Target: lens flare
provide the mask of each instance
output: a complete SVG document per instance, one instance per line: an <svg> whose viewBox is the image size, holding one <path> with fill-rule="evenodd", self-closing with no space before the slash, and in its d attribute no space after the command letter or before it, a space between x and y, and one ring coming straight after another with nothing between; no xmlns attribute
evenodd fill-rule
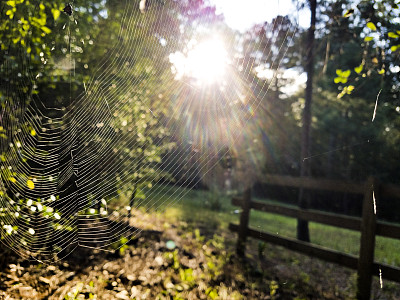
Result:
<svg viewBox="0 0 400 300"><path fill-rule="evenodd" d="M184 164L192 166L193 172L201 179L202 183L215 193L240 193L252 186L258 179L264 167L268 152L264 137L269 135L268 118L263 107L250 87L246 83L234 65L226 64L224 78L220 83L216 82L211 85L204 85L196 87L182 83L183 80L175 80L173 84L174 95L171 100L171 109L174 113L172 118L178 120L176 127L172 128L175 137L181 141ZM180 180L189 182L193 179L185 175Z"/></svg>
<svg viewBox="0 0 400 300"><path fill-rule="evenodd" d="M212 38L214 39L207 40L198 44L185 55L180 52L175 52L170 55L170 61L173 65L173 70L176 74L176 78L180 79L185 76L195 79L199 84L211 84L222 80L225 74L227 63L228 65L228 58L227 53L223 44L218 38Z"/></svg>

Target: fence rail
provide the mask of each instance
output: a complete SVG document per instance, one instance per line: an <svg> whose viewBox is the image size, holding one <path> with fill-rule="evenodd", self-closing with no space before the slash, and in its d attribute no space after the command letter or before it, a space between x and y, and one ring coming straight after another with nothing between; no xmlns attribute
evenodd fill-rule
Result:
<svg viewBox="0 0 400 300"><path fill-rule="evenodd" d="M376 206L378 201L382 201L382 198L391 197L400 198L400 188L396 186L380 184L373 178L369 178L365 184L353 183L331 180L307 178L308 177L299 178L287 176L267 175L265 181L270 185L301 188L358 194L364 194L362 217L360 218L312 210L294 208L282 205L270 204L251 200L251 193L248 189L242 198L232 198L232 204L242 208L239 225L230 223L230 230L238 233L237 253L244 256L246 238L251 237L271 243L276 244L307 255L315 257L347 267L358 270L357 283L357 299L370 299L372 275L380 276L389 280L400 282L400 268L381 263L374 262L375 239L376 235L397 239L400 239L400 226L376 220ZM251 209L262 211L347 229L361 232L359 257L298 240L256 230L248 227Z"/></svg>

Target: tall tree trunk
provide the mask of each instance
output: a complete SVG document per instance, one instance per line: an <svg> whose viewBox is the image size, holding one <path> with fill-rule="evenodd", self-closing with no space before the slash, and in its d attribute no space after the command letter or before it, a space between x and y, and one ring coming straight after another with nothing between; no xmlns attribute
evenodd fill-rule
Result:
<svg viewBox="0 0 400 300"><path fill-rule="evenodd" d="M311 115L312 93L313 89L312 85L313 81L314 57L314 50L313 52L315 35L316 15L316 7L317 5L316 0L309 0L309 2L311 13L311 22L308 34L307 43L306 62L305 69L307 74L307 78L305 94L305 105L302 118L303 120L301 147L301 159L302 161L300 173L300 177L310 176L310 160L306 158L310 157L310 142L311 120ZM297 239L308 242L310 241L308 221L298 219L297 228ZM299 192L298 206L303 209L307 209L309 205L309 194L307 193L301 188Z"/></svg>
<svg viewBox="0 0 400 300"><path fill-rule="evenodd" d="M135 204L135 200L137 192L137 181L135 178L133 185L134 188L129 201L129 206L130 208L128 214L128 225L130 222L130 218L131 220L132 212L131 214L134 204Z"/></svg>

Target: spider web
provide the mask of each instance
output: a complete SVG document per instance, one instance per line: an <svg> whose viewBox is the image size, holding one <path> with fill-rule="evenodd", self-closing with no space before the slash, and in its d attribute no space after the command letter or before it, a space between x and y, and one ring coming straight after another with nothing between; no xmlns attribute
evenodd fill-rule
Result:
<svg viewBox="0 0 400 300"><path fill-rule="evenodd" d="M196 80L187 76L168 80L177 74L167 55L180 51L186 54L183 36L176 35L176 30L185 30L175 24L162 22L170 17L171 9L179 7L180 3L159 3L141 10L144 1L124 1L125 13L120 16L112 15L103 1L99 11L110 14L103 19L117 18L120 25L117 42L104 53L102 60L88 67L93 71L81 82L77 82L76 68L81 52L76 34L81 26L76 2L71 4L75 13L70 16L62 15L56 23L54 32L63 34L63 40L55 42L51 50L55 57L55 61L42 60L43 64L53 63L54 70L69 79L57 86L62 90L42 94L31 93L27 96L26 90L34 91L44 75L31 73L29 59L23 59L24 64L16 67L4 62L3 74L16 74L15 67L27 76L12 78L18 87L14 94L4 88L11 99L3 104L1 115L1 126L12 134L1 140L2 159L1 164L2 175L0 204L2 211L1 235L3 242L21 255L46 262L62 258L79 246L100 248L105 250L124 236L133 236L139 233L132 217L133 209L150 202L146 209L156 209L164 204L171 205L185 197L191 187L202 184L215 191L226 190L238 193L252 186L261 173L268 149L265 133L268 129L263 120L272 118L261 101L270 90L267 82L257 89L249 87L256 85L251 65L231 56L224 80L212 85L197 85ZM271 49L267 55L277 70L284 59L288 46L298 27L294 23L274 54ZM225 41L246 50L247 45L233 34ZM209 15L197 17L196 22L208 34ZM258 51L267 51L268 43L260 43ZM160 84L158 91L151 90L158 80ZM161 100L164 104L161 109L153 104ZM13 55L23 55L20 50L14 49ZM96 40L93 47L83 51L96 51ZM277 21L269 27L283 26ZM271 35L270 40L276 42L278 37ZM147 59L141 59L144 52L148 54ZM91 44L92 36L84 42ZM149 49L149 39L154 40ZM163 70L168 70L170 78Z"/></svg>

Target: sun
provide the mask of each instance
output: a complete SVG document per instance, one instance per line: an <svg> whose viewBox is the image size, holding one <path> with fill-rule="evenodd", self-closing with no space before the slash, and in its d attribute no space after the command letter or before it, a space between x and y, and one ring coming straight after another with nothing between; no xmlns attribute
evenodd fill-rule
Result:
<svg viewBox="0 0 400 300"><path fill-rule="evenodd" d="M187 58L187 71L195 78L202 82L207 83L212 83L217 81L223 77L225 72L226 63L227 57L227 53L221 41L216 39L212 39L201 43L197 45L194 49L189 52Z"/></svg>
<svg viewBox="0 0 400 300"><path fill-rule="evenodd" d="M174 67L173 69L177 75L176 78L179 79L184 75L194 79L201 84L211 84L222 80L225 74L228 60L227 53L223 44L219 39L214 38L202 42L195 45L192 49L188 51L186 56L177 52L170 55L170 60Z"/></svg>

